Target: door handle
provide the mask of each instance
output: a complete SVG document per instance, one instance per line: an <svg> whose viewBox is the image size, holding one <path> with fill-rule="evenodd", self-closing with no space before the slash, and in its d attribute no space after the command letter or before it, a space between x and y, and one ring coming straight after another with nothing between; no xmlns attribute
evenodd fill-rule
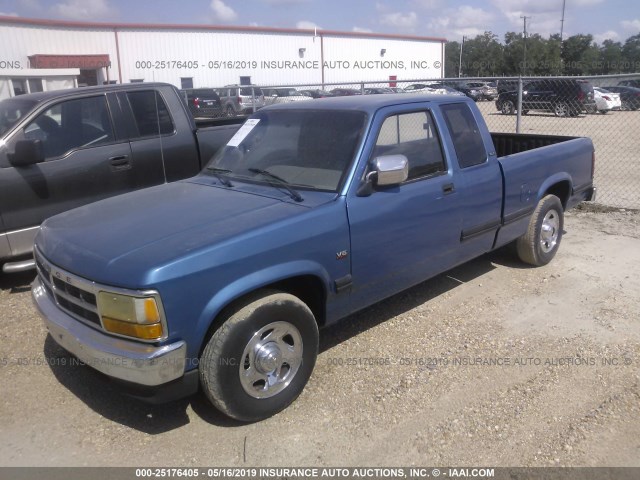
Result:
<svg viewBox="0 0 640 480"><path fill-rule="evenodd" d="M109 160L113 166L120 166L125 164L128 163L128 156L126 155L122 155L118 156L110 157Z"/></svg>
<svg viewBox="0 0 640 480"><path fill-rule="evenodd" d="M450 184L445 184L442 186L442 190L445 195L447 195L455 192L454 184L452 183L448 183Z"/></svg>
<svg viewBox="0 0 640 480"><path fill-rule="evenodd" d="M115 170L122 170L132 168L127 155L120 155L118 156L114 156L109 158L110 163L114 171Z"/></svg>

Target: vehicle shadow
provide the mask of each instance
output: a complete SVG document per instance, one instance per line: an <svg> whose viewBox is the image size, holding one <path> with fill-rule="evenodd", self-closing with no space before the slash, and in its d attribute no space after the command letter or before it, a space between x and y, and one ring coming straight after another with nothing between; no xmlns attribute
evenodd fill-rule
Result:
<svg viewBox="0 0 640 480"><path fill-rule="evenodd" d="M459 286L475 280L490 272L496 268L494 263L511 267L520 268L521 266L515 258L510 250L503 248L477 258L384 300L350 316L334 325L324 328L320 333L320 343L319 348L320 354L390 319L407 312Z"/></svg>
<svg viewBox="0 0 640 480"><path fill-rule="evenodd" d="M203 421L216 426L228 428L240 427L247 424L230 419L215 409L201 392L188 398L161 405L151 405L126 395L104 375L83 364L59 346L49 335L44 342L44 353L53 374L59 382L95 412L107 419L151 435L161 434L184 426L190 423L188 407ZM508 249L504 248L473 260L363 310L320 332L320 353L325 351L396 316L408 311L464 284L476 280L496 268L496 264L514 268L521 266Z"/></svg>
<svg viewBox="0 0 640 480"><path fill-rule="evenodd" d="M210 406L206 406L207 401L200 392L190 397L159 405L149 404L124 394L117 384L111 382L109 378L86 365L63 349L48 334L44 344L44 355L53 374L61 384L96 413L109 420L151 435L161 434L185 426L191 422L187 411L190 404L199 417L212 424L225 427L239 426L243 424L230 419Z"/></svg>
<svg viewBox="0 0 640 480"><path fill-rule="evenodd" d="M9 290L10 294L27 292L29 290L31 284L35 278L36 274L36 270L30 270L28 271L8 274L0 273L0 290Z"/></svg>
<svg viewBox="0 0 640 480"><path fill-rule="evenodd" d="M581 118L585 118L593 114L587 114L583 112L575 116L559 117L552 113L530 112L522 115L521 118L525 119L526 118L534 119L537 118L548 118L567 119L574 118L572 119ZM502 116L506 118L515 118L517 114L505 115L498 111L499 112L491 112L485 115L492 116Z"/></svg>

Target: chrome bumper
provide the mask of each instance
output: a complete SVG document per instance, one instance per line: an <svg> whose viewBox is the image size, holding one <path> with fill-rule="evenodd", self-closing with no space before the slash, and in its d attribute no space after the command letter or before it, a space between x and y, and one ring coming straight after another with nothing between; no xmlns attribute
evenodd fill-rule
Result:
<svg viewBox="0 0 640 480"><path fill-rule="evenodd" d="M32 283L32 298L52 337L59 345L89 366L111 377L145 386L158 386L182 377L185 372L186 342L182 341L158 347L109 336L90 327L69 316L58 308L47 293L39 278Z"/></svg>

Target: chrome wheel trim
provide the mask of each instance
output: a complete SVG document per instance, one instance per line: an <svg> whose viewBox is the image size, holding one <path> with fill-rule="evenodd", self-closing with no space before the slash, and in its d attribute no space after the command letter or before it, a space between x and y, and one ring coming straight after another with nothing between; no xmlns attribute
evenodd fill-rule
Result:
<svg viewBox="0 0 640 480"><path fill-rule="evenodd" d="M540 234L540 246L543 252L548 253L552 251L557 244L559 235L560 223L559 215L557 211L551 208L546 214L542 222Z"/></svg>
<svg viewBox="0 0 640 480"><path fill-rule="evenodd" d="M253 398L262 399L273 397L287 388L297 373L302 363L303 347L302 338L298 329L290 323L285 321L279 321L268 324L256 331L244 349L239 366L239 375L241 384L245 392Z"/></svg>
<svg viewBox="0 0 640 480"><path fill-rule="evenodd" d="M502 105L502 113L505 114L512 114L515 108L512 102L510 101L504 101Z"/></svg>
<svg viewBox="0 0 640 480"><path fill-rule="evenodd" d="M569 110L568 106L564 103L557 103L555 107L555 114L560 117L562 117L567 116L569 112L567 111Z"/></svg>

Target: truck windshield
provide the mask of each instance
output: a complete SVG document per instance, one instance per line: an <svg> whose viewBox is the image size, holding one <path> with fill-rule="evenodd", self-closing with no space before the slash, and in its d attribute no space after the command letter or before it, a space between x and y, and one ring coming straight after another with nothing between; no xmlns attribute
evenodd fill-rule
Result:
<svg viewBox="0 0 640 480"><path fill-rule="evenodd" d="M264 175L256 172L265 171L279 177L295 188L306 188L337 192L348 166L351 164L365 125L366 113L356 111L287 109L262 111L251 116L228 143L213 157L205 171L224 172L225 176L260 183L267 182Z"/></svg>
<svg viewBox="0 0 640 480"><path fill-rule="evenodd" d="M36 101L17 98L10 98L12 99L7 99L0 102L0 138L22 119L29 111L30 112L37 103Z"/></svg>

